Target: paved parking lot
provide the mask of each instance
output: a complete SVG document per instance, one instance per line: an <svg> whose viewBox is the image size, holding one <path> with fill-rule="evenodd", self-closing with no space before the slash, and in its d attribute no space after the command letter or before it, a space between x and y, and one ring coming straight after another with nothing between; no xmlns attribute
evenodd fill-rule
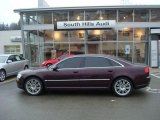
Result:
<svg viewBox="0 0 160 120"><path fill-rule="evenodd" d="M1 103L0 112L0 120L159 120L160 102L160 93L156 92L152 92L156 89L156 90L160 89L160 79L152 77L151 85L147 88L140 90L135 91L131 96L125 98L115 97L112 93L104 91L50 91L40 96L28 96L24 91L17 88L15 82L15 78L9 78L10 82L0 83L0 99Z"/></svg>

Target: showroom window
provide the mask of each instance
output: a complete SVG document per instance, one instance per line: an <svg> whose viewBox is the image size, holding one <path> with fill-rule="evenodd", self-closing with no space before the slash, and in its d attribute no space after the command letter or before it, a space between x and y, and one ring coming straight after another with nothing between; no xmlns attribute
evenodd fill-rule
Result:
<svg viewBox="0 0 160 120"><path fill-rule="evenodd" d="M69 20L72 21L83 21L84 19L84 11L70 11L69 14Z"/></svg>
<svg viewBox="0 0 160 120"><path fill-rule="evenodd" d="M37 17L36 12L30 12L23 14L23 24L31 25L36 24L37 24Z"/></svg>
<svg viewBox="0 0 160 120"><path fill-rule="evenodd" d="M133 41L133 28L130 28L127 27L123 28L119 28L118 33L119 42L120 41Z"/></svg>
<svg viewBox="0 0 160 120"><path fill-rule="evenodd" d="M147 28L135 28L134 31L134 40L137 42L144 41L148 41L149 37L148 34L149 36L149 29Z"/></svg>
<svg viewBox="0 0 160 120"><path fill-rule="evenodd" d="M138 9L140 10L135 10L134 13L134 21L137 22L148 22L149 20L149 14L148 10L144 10Z"/></svg>
<svg viewBox="0 0 160 120"><path fill-rule="evenodd" d="M5 45L4 48L4 53L7 54L20 54L20 45Z"/></svg>
<svg viewBox="0 0 160 120"><path fill-rule="evenodd" d="M126 9L124 10L119 10L119 20L117 21L122 22L133 22L133 10L129 10L128 8L128 10Z"/></svg>
<svg viewBox="0 0 160 120"><path fill-rule="evenodd" d="M52 24L52 12L38 12L37 14L37 18L38 24Z"/></svg>
<svg viewBox="0 0 160 120"><path fill-rule="evenodd" d="M61 12L63 11L54 11L53 14L53 23L56 23L58 21L68 21L68 12L67 11Z"/></svg>
<svg viewBox="0 0 160 120"><path fill-rule="evenodd" d="M160 14L159 13L160 9L153 9L155 10L151 10L151 22L160 22Z"/></svg>
<svg viewBox="0 0 160 120"><path fill-rule="evenodd" d="M117 14L116 10L102 10L101 15L101 20L117 20Z"/></svg>
<svg viewBox="0 0 160 120"><path fill-rule="evenodd" d="M88 10L86 11L85 12L85 20L101 20L100 13L102 12L99 10Z"/></svg>

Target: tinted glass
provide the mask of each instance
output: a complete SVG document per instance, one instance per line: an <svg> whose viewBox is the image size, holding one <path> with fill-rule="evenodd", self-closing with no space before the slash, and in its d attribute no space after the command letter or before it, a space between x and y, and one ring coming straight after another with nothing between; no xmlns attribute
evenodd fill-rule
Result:
<svg viewBox="0 0 160 120"><path fill-rule="evenodd" d="M20 61L21 60L19 56L17 54L15 57L16 61Z"/></svg>
<svg viewBox="0 0 160 120"><path fill-rule="evenodd" d="M21 60L25 60L23 57L19 56Z"/></svg>
<svg viewBox="0 0 160 120"><path fill-rule="evenodd" d="M73 58L70 58L65 60L58 64L57 65L58 68L78 68L82 65L81 64L83 58L77 57Z"/></svg>
<svg viewBox="0 0 160 120"><path fill-rule="evenodd" d="M109 61L112 65L113 66L122 66L120 64L112 60L107 59L109 60Z"/></svg>
<svg viewBox="0 0 160 120"><path fill-rule="evenodd" d="M85 67L105 67L112 66L112 63L109 62L111 61L106 58L100 57L87 57L85 60Z"/></svg>
<svg viewBox="0 0 160 120"><path fill-rule="evenodd" d="M17 61L14 55L13 55L9 57L8 60L12 60L12 62Z"/></svg>

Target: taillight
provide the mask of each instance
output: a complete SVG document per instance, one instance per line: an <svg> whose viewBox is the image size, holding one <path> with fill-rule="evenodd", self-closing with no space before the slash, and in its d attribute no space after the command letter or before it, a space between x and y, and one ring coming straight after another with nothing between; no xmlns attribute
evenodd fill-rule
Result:
<svg viewBox="0 0 160 120"><path fill-rule="evenodd" d="M149 67L145 67L144 71L146 72L144 73L149 73Z"/></svg>

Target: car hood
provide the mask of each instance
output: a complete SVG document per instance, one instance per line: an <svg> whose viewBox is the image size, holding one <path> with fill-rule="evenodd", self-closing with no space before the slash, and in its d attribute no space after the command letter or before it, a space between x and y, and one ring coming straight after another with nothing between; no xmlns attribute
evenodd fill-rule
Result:
<svg viewBox="0 0 160 120"><path fill-rule="evenodd" d="M18 72L21 74L28 74L33 75L31 74L35 75L36 73L48 71L48 69L46 68L33 68L25 70Z"/></svg>

